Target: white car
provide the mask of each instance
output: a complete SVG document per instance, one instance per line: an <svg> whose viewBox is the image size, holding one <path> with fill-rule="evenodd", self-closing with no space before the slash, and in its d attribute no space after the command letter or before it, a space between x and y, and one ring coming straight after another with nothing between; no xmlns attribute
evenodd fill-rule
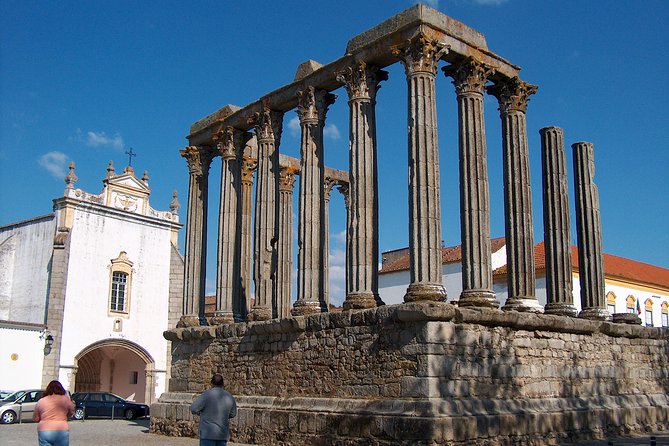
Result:
<svg viewBox="0 0 669 446"><path fill-rule="evenodd" d="M33 412L38 400L42 397L43 391L40 389L32 389L30 390L21 390L13 393L7 397L0 401L0 423L5 424L9 424L19 421L32 421Z"/></svg>

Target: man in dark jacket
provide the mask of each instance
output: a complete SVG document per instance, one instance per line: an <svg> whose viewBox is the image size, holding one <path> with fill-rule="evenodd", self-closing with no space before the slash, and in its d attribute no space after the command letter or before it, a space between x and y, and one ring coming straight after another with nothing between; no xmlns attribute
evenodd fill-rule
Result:
<svg viewBox="0 0 669 446"><path fill-rule="evenodd" d="M191 406L191 412L200 415L199 434L200 442L200 446L226 446L230 437L229 426L229 419L235 417L237 412L235 399L230 393L223 389L224 380L221 374L214 374L211 380L212 388L207 390L201 395L195 399Z"/></svg>

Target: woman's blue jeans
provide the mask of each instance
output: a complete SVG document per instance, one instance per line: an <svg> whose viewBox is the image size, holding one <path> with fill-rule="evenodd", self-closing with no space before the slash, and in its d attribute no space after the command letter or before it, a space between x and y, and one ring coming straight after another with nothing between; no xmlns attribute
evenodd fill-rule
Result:
<svg viewBox="0 0 669 446"><path fill-rule="evenodd" d="M69 446L69 431L58 430L54 431L38 431L38 446Z"/></svg>

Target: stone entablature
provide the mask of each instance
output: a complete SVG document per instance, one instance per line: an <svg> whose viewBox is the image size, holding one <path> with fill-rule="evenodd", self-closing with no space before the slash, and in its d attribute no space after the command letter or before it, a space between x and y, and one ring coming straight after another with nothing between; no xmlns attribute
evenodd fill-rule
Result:
<svg viewBox="0 0 669 446"><path fill-rule="evenodd" d="M233 422L233 441L261 444L313 445L317 438L329 445L341 440L348 444L442 444L553 444L557 441L647 429L666 429L669 412L669 361L665 353L669 347L669 330L560 316L513 312L482 308L459 308L446 303L420 302L338 313L326 313L268 321L176 329L164 333L173 344L172 373L169 390L152 409L152 430L181 435L195 435L197 424L185 408L193 395L206 389L213 371L226 376L226 386L238 399L240 414Z"/></svg>

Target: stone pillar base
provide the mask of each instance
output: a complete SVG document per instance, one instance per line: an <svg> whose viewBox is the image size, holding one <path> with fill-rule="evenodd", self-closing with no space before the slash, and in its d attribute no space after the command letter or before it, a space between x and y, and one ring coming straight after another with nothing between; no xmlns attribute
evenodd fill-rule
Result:
<svg viewBox="0 0 669 446"><path fill-rule="evenodd" d="M581 311L578 316L580 318L592 320L597 320L606 321L611 319L610 315L606 309L597 307L590 308L586 308Z"/></svg>
<svg viewBox="0 0 669 446"><path fill-rule="evenodd" d="M447 299L447 292L442 284L416 283L410 284L404 297L404 302L428 301L445 302Z"/></svg>
<svg viewBox="0 0 669 446"><path fill-rule="evenodd" d="M291 313L294 316L300 316L312 314L320 313L324 310L322 310L320 302L314 301L301 301L299 300L294 303Z"/></svg>
<svg viewBox="0 0 669 446"><path fill-rule="evenodd" d="M202 325L200 320L198 316L196 315L182 315L179 320L176 327L178 328L197 327Z"/></svg>
<svg viewBox="0 0 669 446"><path fill-rule="evenodd" d="M544 308L544 314L559 315L564 316L577 317L578 311L572 304L562 303L548 303Z"/></svg>
<svg viewBox="0 0 669 446"><path fill-rule="evenodd" d="M535 313L541 313L545 310L538 302L538 300L534 297L516 297L507 299L506 303L501 310L508 311L528 312Z"/></svg>
<svg viewBox="0 0 669 446"><path fill-rule="evenodd" d="M235 323L235 319L233 313L231 312L216 311L213 317L209 319L209 325L217 325L230 324Z"/></svg>
<svg viewBox="0 0 669 446"><path fill-rule="evenodd" d="M458 307L478 307L499 308L500 302L496 298L494 293L489 290L466 290L461 293L458 303Z"/></svg>
<svg viewBox="0 0 669 446"><path fill-rule="evenodd" d="M372 308L377 306L377 298L374 294L370 292L371 293L349 293L346 297L346 299L343 305L343 310L362 309Z"/></svg>
<svg viewBox="0 0 669 446"><path fill-rule="evenodd" d="M633 325L641 325L642 321L637 315L630 313L614 313L612 316L612 321L615 323L621 323Z"/></svg>
<svg viewBox="0 0 669 446"><path fill-rule="evenodd" d="M263 321L272 319L272 309L267 307L256 307L254 306L248 315L247 320L250 321Z"/></svg>

